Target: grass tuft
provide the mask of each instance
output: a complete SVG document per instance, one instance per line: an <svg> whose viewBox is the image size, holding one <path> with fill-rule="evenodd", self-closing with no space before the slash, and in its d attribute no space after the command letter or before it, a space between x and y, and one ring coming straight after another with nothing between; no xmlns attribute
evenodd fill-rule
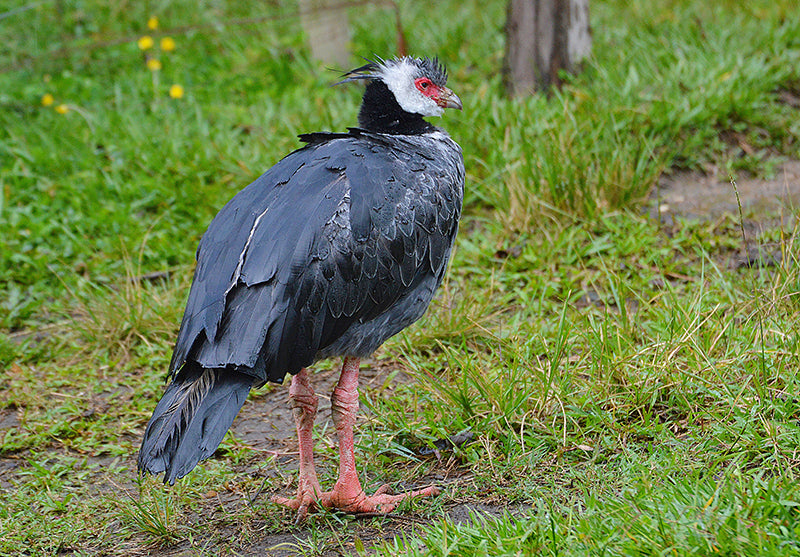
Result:
<svg viewBox="0 0 800 557"><path fill-rule="evenodd" d="M129 494L128 504L123 504L118 510L118 516L127 532L134 534L144 534L148 539L148 543L157 547L167 547L176 543L185 537L184 529L180 524L180 514L176 509L176 501L169 493L162 489L143 489L140 481L139 497L135 497Z"/></svg>

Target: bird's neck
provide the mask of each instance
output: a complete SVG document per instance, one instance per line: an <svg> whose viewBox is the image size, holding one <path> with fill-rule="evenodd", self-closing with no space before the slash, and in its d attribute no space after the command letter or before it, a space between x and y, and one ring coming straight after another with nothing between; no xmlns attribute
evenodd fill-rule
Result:
<svg viewBox="0 0 800 557"><path fill-rule="evenodd" d="M434 126L423 119L421 115L409 113L401 108L394 95L382 81L374 80L368 83L365 91L358 118L359 126L364 129L379 133L408 135L421 134L433 130Z"/></svg>

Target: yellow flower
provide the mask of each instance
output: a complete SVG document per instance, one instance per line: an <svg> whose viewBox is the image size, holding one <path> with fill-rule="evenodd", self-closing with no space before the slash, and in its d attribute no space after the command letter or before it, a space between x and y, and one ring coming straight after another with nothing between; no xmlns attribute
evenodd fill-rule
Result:
<svg viewBox="0 0 800 557"><path fill-rule="evenodd" d="M153 58L149 58L146 64L148 69L152 71L158 71L162 69L162 65L160 61L157 59Z"/></svg>
<svg viewBox="0 0 800 557"><path fill-rule="evenodd" d="M158 23L158 18L155 16L150 16L150 17L147 22L147 25L148 29L152 30L156 30L158 27L159 21Z"/></svg>
<svg viewBox="0 0 800 557"><path fill-rule="evenodd" d="M52 105L54 102L54 96L49 93L47 93L42 96L41 102L42 106L48 107Z"/></svg>
<svg viewBox="0 0 800 557"><path fill-rule="evenodd" d="M170 37L163 37L160 42L160 46L163 51L169 52L174 50L176 46L174 39Z"/></svg>
<svg viewBox="0 0 800 557"><path fill-rule="evenodd" d="M184 90L182 86L177 84L173 84L169 89L169 93L170 97L174 99L178 99L182 98L184 94Z"/></svg>
<svg viewBox="0 0 800 557"><path fill-rule="evenodd" d="M154 46L154 42L151 36L146 35L139 38L137 42L138 45L141 50L146 50Z"/></svg>
<svg viewBox="0 0 800 557"><path fill-rule="evenodd" d="M64 115L62 114L66 114L69 110L69 109L68 105L64 104L60 104L56 106L54 110L58 113Z"/></svg>

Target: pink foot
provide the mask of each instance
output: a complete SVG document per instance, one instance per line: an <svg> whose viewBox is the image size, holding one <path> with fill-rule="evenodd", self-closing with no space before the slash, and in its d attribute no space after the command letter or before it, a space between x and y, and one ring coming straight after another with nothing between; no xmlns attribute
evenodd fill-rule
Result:
<svg viewBox="0 0 800 557"><path fill-rule="evenodd" d="M387 494L388 486L384 485L376 491L374 495L369 496L358 486L359 491L355 495L335 490L325 492L321 491L318 484L313 486L310 482L302 482L296 497L292 498L277 496L271 498L272 502L286 506L297 511L296 523L300 523L306 518L309 512L314 512L322 508L339 510L351 514L360 514L369 513L386 514L392 512L400 502L408 498L417 497L430 497L440 494L440 489L434 486L397 494Z"/></svg>
<svg viewBox="0 0 800 557"><path fill-rule="evenodd" d="M315 478L306 478L300 477L299 482L297 496L293 498L289 498L278 496L271 497L272 502L286 506L297 511L296 523L302 522L307 516L308 512L312 512L316 511L323 493Z"/></svg>
<svg viewBox="0 0 800 557"><path fill-rule="evenodd" d="M394 495L386 493L388 486L382 486L372 496L368 496L359 488L359 492L355 495L339 492L336 488L332 491L323 493L319 501L325 508L334 508L352 514L373 513L386 514L392 512L400 502L408 498L417 497L427 497L439 495L440 491L437 487L431 486L419 490L415 490Z"/></svg>
<svg viewBox="0 0 800 557"><path fill-rule="evenodd" d="M273 502L287 506L297 511L296 523L302 522L310 511L315 511L322 491L318 482L314 464L312 431L318 404L318 398L311 387L306 369L303 369L293 377L290 389L290 400L298 436L300 460L297 496L293 498L288 498L276 496L271 499Z"/></svg>
<svg viewBox="0 0 800 557"><path fill-rule="evenodd" d="M395 495L387 494L388 486L381 486L373 496L367 496L362 488L356 472L354 449L353 427L358 406L358 381L359 359L347 356L344 360L341 376L331 397L332 415L339 442L339 477L332 491L322 492L317 481L313 460L313 443L311 431L317 407L317 400L308 382L307 372L303 370L294 377L290 391L300 444L300 474L297 498L273 497L272 501L297 510L297 523L303 521L309 513L321 508L335 509L354 514L373 513L386 514L392 512L402 500L413 497L426 497L438 495L441 491L434 486Z"/></svg>
<svg viewBox="0 0 800 557"><path fill-rule="evenodd" d="M332 491L323 493L320 502L327 508L334 508L352 513L390 513L403 499L419 496L432 496L439 494L439 489L433 486L392 496L386 493L388 486L382 486L373 496L367 496L363 490L357 475L355 461L353 427L358 407L358 382L359 362L357 358L348 357L344 359L342 373L331 397L332 415L339 443L339 477Z"/></svg>

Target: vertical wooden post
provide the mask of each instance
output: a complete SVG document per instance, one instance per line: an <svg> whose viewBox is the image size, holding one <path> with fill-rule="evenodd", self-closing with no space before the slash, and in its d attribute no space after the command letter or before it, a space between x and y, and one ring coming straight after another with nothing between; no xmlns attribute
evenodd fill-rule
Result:
<svg viewBox="0 0 800 557"><path fill-rule="evenodd" d="M349 43L351 36L346 7L337 6L342 0L298 0L302 26L305 32L311 48L312 57L327 64L337 65L341 68L347 67L350 61Z"/></svg>
<svg viewBox="0 0 800 557"><path fill-rule="evenodd" d="M507 92L513 96L560 85L559 71L573 71L583 59L589 55L591 48L591 37L589 23L588 0L509 0L507 9L506 32L506 50L504 62L504 75Z"/></svg>

